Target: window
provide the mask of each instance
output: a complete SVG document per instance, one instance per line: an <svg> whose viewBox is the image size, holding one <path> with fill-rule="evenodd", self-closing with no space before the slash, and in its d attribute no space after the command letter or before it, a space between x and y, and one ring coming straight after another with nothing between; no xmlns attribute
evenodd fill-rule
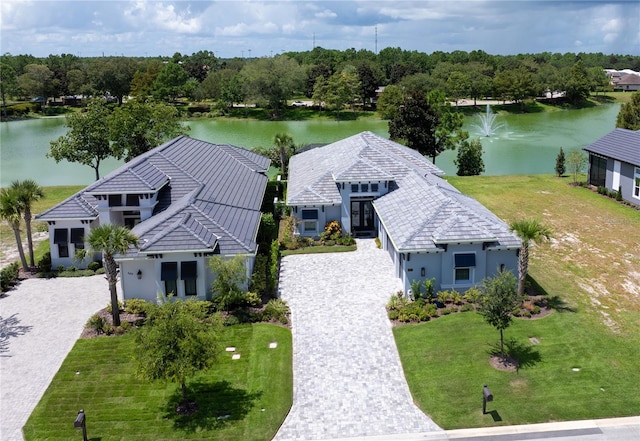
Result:
<svg viewBox="0 0 640 441"><path fill-rule="evenodd" d="M84 239L84 232L85 234L84 228L72 228L71 231L71 243L73 243L76 250L80 250L85 248Z"/></svg>
<svg viewBox="0 0 640 441"><path fill-rule="evenodd" d="M474 253L460 253L454 255L454 259L455 269L454 277L455 283L473 283L473 268L475 267L476 263L475 259L476 257Z"/></svg>
<svg viewBox="0 0 640 441"><path fill-rule="evenodd" d="M123 218L124 224L127 228L131 229L136 225L141 222L141 218L140 211L123 211Z"/></svg>
<svg viewBox="0 0 640 441"><path fill-rule="evenodd" d="M364 192L368 192L369 190L369 185L367 184L361 184L361 191Z"/></svg>
<svg viewBox="0 0 640 441"><path fill-rule="evenodd" d="M54 242L58 247L58 256L62 258L63 257L69 257L68 240L68 229L54 229Z"/></svg>
<svg viewBox="0 0 640 441"><path fill-rule="evenodd" d="M314 209L303 209L302 212L303 228L303 232L317 232L318 226L318 210Z"/></svg>
<svg viewBox="0 0 640 441"><path fill-rule="evenodd" d="M379 184L375 183L374 183L372 184L371 185L371 192L378 192L379 190Z"/></svg>
<svg viewBox="0 0 640 441"><path fill-rule="evenodd" d="M181 262L181 278L184 282L185 294L187 296L193 296L197 295L197 261L187 261L185 262Z"/></svg>
<svg viewBox="0 0 640 441"><path fill-rule="evenodd" d="M139 206L139 195L137 194L127 194L126 197L126 205L129 206Z"/></svg>
<svg viewBox="0 0 640 441"><path fill-rule="evenodd" d="M351 191L354 193L358 193L359 191L359 185L357 184L352 184L351 187Z"/></svg>
<svg viewBox="0 0 640 441"><path fill-rule="evenodd" d="M172 294L177 295L177 262L162 262L161 265L161 280L164 281L165 287L165 294L167 295Z"/></svg>
<svg viewBox="0 0 640 441"><path fill-rule="evenodd" d="M635 198L640 198L640 168L636 167L635 169L634 182L633 194Z"/></svg>
<svg viewBox="0 0 640 441"><path fill-rule="evenodd" d="M117 207L122 206L122 196L119 194L115 195L108 195L108 203L109 207Z"/></svg>
<svg viewBox="0 0 640 441"><path fill-rule="evenodd" d="M605 186L606 180L606 175L607 159L590 153L589 161L590 159L589 174L589 184L596 186Z"/></svg>

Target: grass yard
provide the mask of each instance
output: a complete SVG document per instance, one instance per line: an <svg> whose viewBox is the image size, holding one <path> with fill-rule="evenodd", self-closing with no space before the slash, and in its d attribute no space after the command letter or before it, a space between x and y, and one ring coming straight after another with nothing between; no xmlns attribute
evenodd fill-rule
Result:
<svg viewBox="0 0 640 441"><path fill-rule="evenodd" d="M562 308L549 316L538 320L517 319L505 332L505 340L515 339L515 349L522 363L519 372L511 373L496 370L489 365L489 352L499 340L499 333L474 313L451 315L426 323L395 328L394 332L408 382L418 405L440 425L447 429L469 427L531 423L565 420L634 415L640 414L640 368L640 212L583 188L569 186L570 179L535 174L530 176L448 177L449 181L463 192L474 197L507 222L524 217L536 217L555 230L551 244L533 247L530 256L530 275L550 297L559 297ZM483 384L488 384L496 399L488 405L489 415L481 415L481 390ZM536 338L540 343L534 344L529 338Z"/></svg>
<svg viewBox="0 0 640 441"><path fill-rule="evenodd" d="M219 361L213 369L187 381L189 392L199 405L199 412L189 417L176 415L173 409L181 396L178 384L139 380L134 376L135 364L133 360L134 341L132 332L123 336L78 340L24 427L26 441L76 439L79 435L72 423L79 409L83 407L87 416L87 431L89 439L104 441L119 440L270 440L283 422L292 404L292 350L291 333L288 329L268 324L230 326L224 329L223 346L234 346L242 358L232 361L230 352L223 352ZM268 348L270 342L278 342L277 349Z"/></svg>

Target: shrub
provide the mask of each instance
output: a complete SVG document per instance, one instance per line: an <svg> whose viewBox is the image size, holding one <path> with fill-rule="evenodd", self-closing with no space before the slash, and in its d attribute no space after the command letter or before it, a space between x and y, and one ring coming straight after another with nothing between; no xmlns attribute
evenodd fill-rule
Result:
<svg viewBox="0 0 640 441"><path fill-rule="evenodd" d="M464 304L460 309L460 312L464 312L473 311L475 310L475 308L473 304L467 303L468 304Z"/></svg>
<svg viewBox="0 0 640 441"><path fill-rule="evenodd" d="M114 328L111 324L107 323L104 324L103 329L104 334L108 335L112 335L114 332Z"/></svg>
<svg viewBox="0 0 640 441"><path fill-rule="evenodd" d="M448 291L439 291L437 294L437 299L439 302L444 304L445 303L449 302L451 299L451 293Z"/></svg>
<svg viewBox="0 0 640 441"><path fill-rule="evenodd" d="M285 324L288 322L287 315L289 312L289 308L285 301L279 298L277 299L271 299L267 303L263 312L262 319L264 321L278 320L282 323L283 318L285 320Z"/></svg>
<svg viewBox="0 0 640 441"><path fill-rule="evenodd" d="M242 301L245 306L256 307L261 306L262 302L260 295L255 292L248 291L248 292L243 293L242 297Z"/></svg>
<svg viewBox="0 0 640 441"><path fill-rule="evenodd" d="M380 240L377 236L375 239L376 248L381 249L382 247Z"/></svg>
<svg viewBox="0 0 640 441"><path fill-rule="evenodd" d="M73 267L71 267L57 274L58 277L65 277L69 278L78 277L82 277L93 276L94 272L90 270L78 270Z"/></svg>
<svg viewBox="0 0 640 441"><path fill-rule="evenodd" d="M399 312L396 310L389 310L388 313L388 318L391 320L397 320L399 316Z"/></svg>
<svg viewBox="0 0 640 441"><path fill-rule="evenodd" d="M521 311L521 316L526 318L530 318L531 316L531 312L528 310L523 310L525 311Z"/></svg>
<svg viewBox="0 0 640 441"><path fill-rule="evenodd" d="M102 267L95 271L95 273L96 275L105 274L106 271L104 267Z"/></svg>
<svg viewBox="0 0 640 441"><path fill-rule="evenodd" d="M442 312L443 315L447 315L458 311L455 308L451 307L447 307L443 309Z"/></svg>
<svg viewBox="0 0 640 441"><path fill-rule="evenodd" d="M132 299L126 300L124 308L124 312L131 314L146 314L148 310L151 305L148 301L141 299L136 299Z"/></svg>
<svg viewBox="0 0 640 441"><path fill-rule="evenodd" d="M435 304L428 304L425 306L425 310L428 316L431 317L437 317L438 313L438 312L437 308Z"/></svg>
<svg viewBox="0 0 640 441"><path fill-rule="evenodd" d="M535 314L540 314L541 310L540 306L536 305L535 304L532 310L532 313Z"/></svg>
<svg viewBox="0 0 640 441"><path fill-rule="evenodd" d="M103 333L104 331L104 327L106 323L104 319L100 316L97 314L93 314L89 319L85 325L99 334Z"/></svg>
<svg viewBox="0 0 640 441"><path fill-rule="evenodd" d="M255 261L253 271L250 282L251 289L257 292L267 292L267 287L268 281L267 279L268 275L267 271L268 259L266 255L258 254Z"/></svg>
<svg viewBox="0 0 640 441"><path fill-rule="evenodd" d="M112 307L111 302L109 302L106 308L107 312L112 313ZM121 310L123 309L123 305L121 301L118 300L118 309Z"/></svg>
<svg viewBox="0 0 640 441"><path fill-rule="evenodd" d="M455 305L459 305L462 304L463 298L463 297L459 292L455 291L454 290L451 294L451 298L452 300Z"/></svg>
<svg viewBox="0 0 640 441"><path fill-rule="evenodd" d="M18 278L20 266L16 261L4 268L0 272L0 288L2 292L6 292L14 285Z"/></svg>
<svg viewBox="0 0 640 441"><path fill-rule="evenodd" d="M88 269L95 272L96 271L102 267L102 263L98 261L92 261L87 265L87 269Z"/></svg>
<svg viewBox="0 0 640 441"><path fill-rule="evenodd" d="M38 272L42 272L46 273L50 272L52 267L51 256L50 252L46 252L42 257L42 258L37 261Z"/></svg>
<svg viewBox="0 0 640 441"><path fill-rule="evenodd" d="M479 289L475 287L471 287L465 292L464 297L465 300L470 303L478 303L482 294L482 293Z"/></svg>
<svg viewBox="0 0 640 441"><path fill-rule="evenodd" d="M340 237L342 233L342 229L340 224L337 220L333 220L326 224L324 231L330 237L336 234Z"/></svg>

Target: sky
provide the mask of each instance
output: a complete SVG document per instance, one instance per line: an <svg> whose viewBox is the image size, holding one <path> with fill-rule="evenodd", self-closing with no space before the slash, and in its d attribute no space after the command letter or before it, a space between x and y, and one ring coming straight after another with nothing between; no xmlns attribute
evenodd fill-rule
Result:
<svg viewBox="0 0 640 441"><path fill-rule="evenodd" d="M390 46L424 53L482 50L490 54L593 52L640 55L640 2L636 0L615 1L497 0L463 0L419 1L388 0L372 1L350 0L319 1L289 0L150 1L142 0L3 0L0 4L0 53L23 54L45 57L51 54L71 54L83 57L106 56L170 56L177 52L188 55L201 50L213 51L218 58L273 56L286 51L306 51L318 46L328 49L365 49L375 52Z"/></svg>

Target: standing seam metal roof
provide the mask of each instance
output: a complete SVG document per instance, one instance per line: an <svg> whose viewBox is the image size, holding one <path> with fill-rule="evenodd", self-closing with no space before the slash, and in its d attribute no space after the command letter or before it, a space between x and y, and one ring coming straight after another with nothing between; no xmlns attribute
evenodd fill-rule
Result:
<svg viewBox="0 0 640 441"><path fill-rule="evenodd" d="M159 189L158 202L152 217L140 223L132 231L140 238L140 250L131 249L126 257L133 257L142 253L176 252L219 248L221 254L252 253L256 248L255 238L260 220L260 210L267 182L266 172L270 163L269 159L244 149L226 144L218 145L184 136L180 136L134 159L78 193L36 217L42 220L97 218L97 201L92 194L119 193L123 194L155 191Z"/></svg>
<svg viewBox="0 0 640 441"><path fill-rule="evenodd" d="M640 168L640 130L636 131L621 128L617 128L588 146L584 148L585 151L594 153L621 161L629 163Z"/></svg>

